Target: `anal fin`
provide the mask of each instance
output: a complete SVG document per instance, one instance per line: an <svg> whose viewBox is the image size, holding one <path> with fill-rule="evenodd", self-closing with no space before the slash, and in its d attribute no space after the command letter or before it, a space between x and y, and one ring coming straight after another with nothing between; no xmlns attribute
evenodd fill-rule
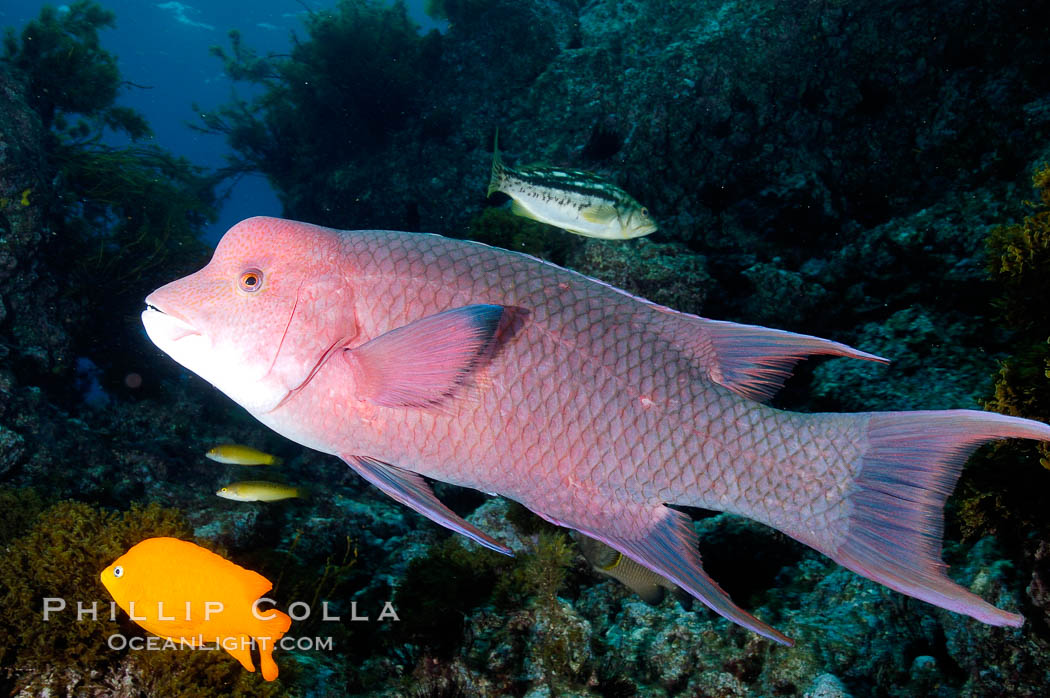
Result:
<svg viewBox="0 0 1050 698"><path fill-rule="evenodd" d="M599 539L640 564L673 582L723 617L783 645L792 646L794 641L735 605L727 593L704 572L697 547L698 539L688 516L660 504L654 509L625 512L619 520L618 532L583 530L586 535Z"/></svg>
<svg viewBox="0 0 1050 698"><path fill-rule="evenodd" d="M251 654L251 638L247 635L232 636L221 638L221 645L224 650L239 662L248 672L255 672L255 666ZM226 642L230 639L235 639L235 642Z"/></svg>
<svg viewBox="0 0 1050 698"><path fill-rule="evenodd" d="M260 645L260 669L265 681L273 681L278 677L279 671L277 665L272 656L274 647L271 644L264 647Z"/></svg>
<svg viewBox="0 0 1050 698"><path fill-rule="evenodd" d="M512 199L511 204L511 212L516 215L542 223L548 223L548 222L539 217L523 205L516 199Z"/></svg>
<svg viewBox="0 0 1050 698"><path fill-rule="evenodd" d="M429 484L417 473L399 468L368 457L354 456L342 456L343 460L355 471L392 498L445 527L470 538L480 544L497 552L507 555L513 555L511 550L462 518L438 500Z"/></svg>

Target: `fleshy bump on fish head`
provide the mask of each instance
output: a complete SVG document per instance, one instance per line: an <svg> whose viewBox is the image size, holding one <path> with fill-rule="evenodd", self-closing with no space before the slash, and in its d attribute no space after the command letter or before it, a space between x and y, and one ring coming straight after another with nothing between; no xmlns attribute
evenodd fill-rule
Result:
<svg viewBox="0 0 1050 698"><path fill-rule="evenodd" d="M357 334L347 268L335 262L339 238L325 228L258 216L238 223L221 239L209 264L197 272L159 288L148 296L142 320L150 339L177 362L196 373L253 413L264 413L277 407L288 395L306 383L328 353L345 344Z"/></svg>

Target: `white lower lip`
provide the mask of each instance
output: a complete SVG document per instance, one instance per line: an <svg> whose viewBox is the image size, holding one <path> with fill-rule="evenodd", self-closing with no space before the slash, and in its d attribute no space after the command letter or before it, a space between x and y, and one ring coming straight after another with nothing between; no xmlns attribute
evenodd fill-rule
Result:
<svg viewBox="0 0 1050 698"><path fill-rule="evenodd" d="M142 321L148 335L153 342L162 348L190 336L200 336L201 333L192 326L172 316L152 308L148 308L141 314Z"/></svg>

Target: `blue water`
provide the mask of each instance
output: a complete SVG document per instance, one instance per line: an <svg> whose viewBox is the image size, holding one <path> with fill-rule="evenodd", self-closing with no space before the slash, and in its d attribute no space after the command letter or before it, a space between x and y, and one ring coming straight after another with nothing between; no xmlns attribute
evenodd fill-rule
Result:
<svg viewBox="0 0 1050 698"><path fill-rule="evenodd" d="M187 3L128 0L107 0L101 6L116 13L116 27L100 32L104 48L116 56L123 79L129 83L117 102L142 112L154 132L153 142L199 165L211 168L222 167L229 152L224 137L193 131L188 125L201 123L193 108L194 103L207 110L229 101L234 85L224 73L221 61L208 53L212 46L229 47L228 32L237 28L248 45L260 54L288 52L293 31L304 35L302 20L308 6L316 13L336 3L302 3L291 0L261 0L249 3L229 1ZM237 221L255 215L281 215L281 206L265 178L254 174L237 182L218 219L205 233L212 243ZM0 7L0 26L20 28L37 16L46 2L9 0ZM443 26L423 13L423 0L407 2L410 14L423 31ZM249 85L235 86L241 97L252 95Z"/></svg>

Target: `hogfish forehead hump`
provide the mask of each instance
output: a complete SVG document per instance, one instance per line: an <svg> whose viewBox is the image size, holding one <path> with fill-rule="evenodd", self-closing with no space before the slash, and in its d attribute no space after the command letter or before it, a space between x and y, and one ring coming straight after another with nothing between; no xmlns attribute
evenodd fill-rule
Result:
<svg viewBox="0 0 1050 698"><path fill-rule="evenodd" d="M209 264L197 272L159 288L146 298L147 309L142 318L151 339L180 363L200 375L255 414L271 410L308 379L325 353L357 334L350 278L352 274L337 236L323 228L269 218L252 218L235 225L221 240Z"/></svg>

